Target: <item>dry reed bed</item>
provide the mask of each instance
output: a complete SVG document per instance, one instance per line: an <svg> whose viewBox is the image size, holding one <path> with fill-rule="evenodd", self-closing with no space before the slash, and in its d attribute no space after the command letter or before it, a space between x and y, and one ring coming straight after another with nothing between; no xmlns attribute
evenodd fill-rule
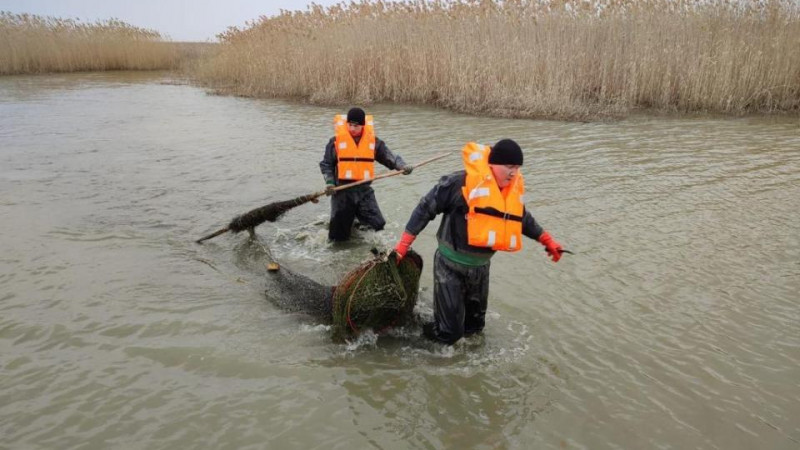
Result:
<svg viewBox="0 0 800 450"><path fill-rule="evenodd" d="M795 0L764 0L759 2L672 0L547 1L515 0L409 1L396 3L364 0L325 8L312 4L307 10L260 18L243 29L233 28L221 35L219 52L202 63L196 74L203 83L237 95L264 97L293 97L320 104L366 103L386 101L432 104L458 111L504 116L582 119L623 114L635 109L717 112L739 114L754 112L798 112L800 105L800 8Z"/></svg>
<svg viewBox="0 0 800 450"><path fill-rule="evenodd" d="M0 74L117 70L150 70L176 68L181 58L181 53L176 45L163 41L158 32L135 27L118 20L113 20L91 23L82 23L78 21L25 14L13 14L0 11Z"/></svg>

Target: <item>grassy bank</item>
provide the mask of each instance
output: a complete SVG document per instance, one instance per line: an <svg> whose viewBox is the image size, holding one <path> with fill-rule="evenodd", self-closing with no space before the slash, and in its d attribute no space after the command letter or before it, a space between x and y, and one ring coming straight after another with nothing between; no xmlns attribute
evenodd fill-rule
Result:
<svg viewBox="0 0 800 450"><path fill-rule="evenodd" d="M90 23L32 15L1 12L0 17L0 75L10 74L83 71L124 70L149 70L177 68L188 52L179 44L164 41L158 32L135 27L117 20Z"/></svg>
<svg viewBox="0 0 800 450"><path fill-rule="evenodd" d="M800 15L797 1L787 0L748 2L673 0L543 1L507 0L478 0L390 3L368 0L325 8L318 6L252 22L246 29L232 29L222 35L219 53L203 62L196 75L204 83L231 94L260 97L292 97L320 104L370 103L386 101L431 104L464 112L507 116L581 119L623 114L638 109L690 112L699 111L739 114L754 112L799 112L800 103Z"/></svg>

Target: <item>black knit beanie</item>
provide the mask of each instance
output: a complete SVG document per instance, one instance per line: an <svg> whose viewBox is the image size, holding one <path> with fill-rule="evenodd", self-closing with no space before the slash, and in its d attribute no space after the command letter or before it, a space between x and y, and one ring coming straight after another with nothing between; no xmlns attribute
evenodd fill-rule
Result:
<svg viewBox="0 0 800 450"><path fill-rule="evenodd" d="M514 141L510 139L502 139L495 144L491 149L488 160L489 164L504 165L523 165L523 154L519 145Z"/></svg>
<svg viewBox="0 0 800 450"><path fill-rule="evenodd" d="M355 107L349 110L347 116L347 123L355 123L361 125L365 125L365 117L366 115L363 109Z"/></svg>

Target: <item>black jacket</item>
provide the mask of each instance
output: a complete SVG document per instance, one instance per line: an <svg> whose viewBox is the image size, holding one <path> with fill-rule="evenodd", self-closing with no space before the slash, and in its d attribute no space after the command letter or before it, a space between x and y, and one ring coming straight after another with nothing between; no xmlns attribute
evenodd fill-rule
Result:
<svg viewBox="0 0 800 450"><path fill-rule="evenodd" d="M490 256L496 252L490 248L468 245L466 216L468 207L462 193L462 188L465 184L466 172L462 170L442 177L438 183L422 198L410 217L405 229L409 234L418 235L437 214L444 214L437 235L440 245L445 245L459 253L478 256ZM538 240L543 230L526 208L523 212L522 233L531 239Z"/></svg>

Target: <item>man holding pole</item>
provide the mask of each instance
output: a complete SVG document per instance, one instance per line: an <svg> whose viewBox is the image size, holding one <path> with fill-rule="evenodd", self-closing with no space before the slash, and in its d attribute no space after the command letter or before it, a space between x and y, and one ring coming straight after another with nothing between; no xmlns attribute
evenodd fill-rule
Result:
<svg viewBox="0 0 800 450"><path fill-rule="evenodd" d="M391 170L401 170L407 175L411 173L413 168L398 155L393 155L384 142L375 136L372 116L367 114L360 108L351 108L346 117L338 114L334 119L335 134L327 144L323 159L319 164L326 183L326 195L331 196L331 214L328 238L332 241L345 241L349 239L354 219L358 218L360 222L378 231L384 229L385 221L380 210L373 190L368 183L348 189L336 191L335 187L367 179L374 179L374 160Z"/></svg>
<svg viewBox="0 0 800 450"><path fill-rule="evenodd" d="M489 288L490 259L496 251L516 252L522 248L522 236L537 240L545 249L554 262L558 262L562 254L567 251L538 224L523 204L524 182L519 170L523 163L523 152L514 140L502 139L492 147L469 142L461 151L465 169L442 177L429 193L422 198L413 212L395 249L398 261L402 259L417 236L438 214L444 214L437 234L438 248L434 257L434 322L423 326L424 335L445 344L452 345L463 336L482 332L484 327Z"/></svg>

